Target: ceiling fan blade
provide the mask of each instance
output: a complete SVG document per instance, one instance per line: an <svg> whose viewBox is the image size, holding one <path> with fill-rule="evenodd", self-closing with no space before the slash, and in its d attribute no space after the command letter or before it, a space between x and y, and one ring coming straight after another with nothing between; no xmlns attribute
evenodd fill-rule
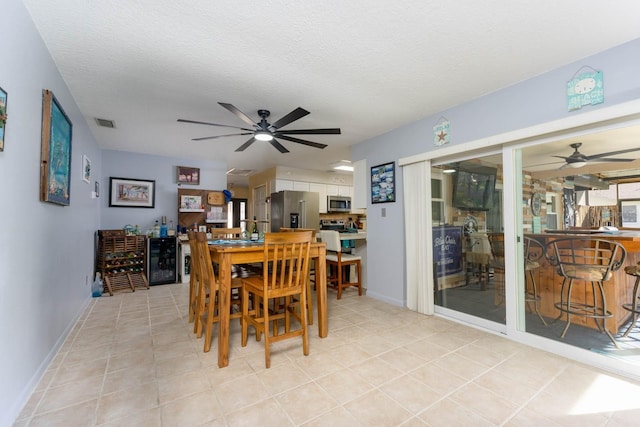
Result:
<svg viewBox="0 0 640 427"><path fill-rule="evenodd" d="M256 141L256 139L252 137L234 151L239 152L243 151Z"/></svg>
<svg viewBox="0 0 640 427"><path fill-rule="evenodd" d="M246 123L252 126L256 126L256 122L253 120L247 115L241 111L231 104L219 102L217 103L234 114Z"/></svg>
<svg viewBox="0 0 640 427"><path fill-rule="evenodd" d="M281 152L279 153L287 153L290 151L287 149L276 140L275 139L271 139L273 140L269 141L271 144L273 146Z"/></svg>
<svg viewBox="0 0 640 427"><path fill-rule="evenodd" d="M299 107L270 125L277 129L284 126L305 116L311 113L300 107Z"/></svg>
<svg viewBox="0 0 640 427"><path fill-rule="evenodd" d="M341 134L340 128L329 128L325 129L310 129L288 130L279 130L275 133L280 134L294 135L296 134L300 135L309 134Z"/></svg>
<svg viewBox="0 0 640 427"><path fill-rule="evenodd" d="M561 156L553 155L550 157L554 157L559 158L565 160L565 161L569 159L569 157Z"/></svg>
<svg viewBox="0 0 640 427"><path fill-rule="evenodd" d="M179 122L197 124L207 125L211 126L222 127L237 129L253 132L255 130L235 126L225 125L206 122L198 121L183 119L178 119L177 121Z"/></svg>
<svg viewBox="0 0 640 427"><path fill-rule="evenodd" d="M587 160L591 160L598 159L612 155L614 155L632 152L636 151L640 151L640 148L634 148L630 149L620 150L617 151L602 153L596 155L586 156L585 156Z"/></svg>
<svg viewBox="0 0 640 427"><path fill-rule="evenodd" d="M589 161L596 162L631 162L635 160L635 159L612 158L611 158L596 158Z"/></svg>
<svg viewBox="0 0 640 427"><path fill-rule="evenodd" d="M322 144L310 141L300 139L283 135L278 135L279 138L293 142L302 144L316 148L323 149L328 146L326 144Z"/></svg>
<svg viewBox="0 0 640 427"><path fill-rule="evenodd" d="M220 138L233 136L250 135L253 133L251 132L245 132L247 133L242 133L232 134L213 136L205 137L193 138L192 141L198 141L214 139Z"/></svg>

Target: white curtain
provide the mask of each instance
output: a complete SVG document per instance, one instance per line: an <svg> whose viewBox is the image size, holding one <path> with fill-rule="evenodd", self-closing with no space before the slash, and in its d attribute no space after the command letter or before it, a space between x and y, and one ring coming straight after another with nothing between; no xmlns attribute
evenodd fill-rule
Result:
<svg viewBox="0 0 640 427"><path fill-rule="evenodd" d="M430 161L424 161L403 166L403 172L405 239L407 290L407 307L422 314L434 314L433 256L429 233L432 220L431 201L431 166Z"/></svg>

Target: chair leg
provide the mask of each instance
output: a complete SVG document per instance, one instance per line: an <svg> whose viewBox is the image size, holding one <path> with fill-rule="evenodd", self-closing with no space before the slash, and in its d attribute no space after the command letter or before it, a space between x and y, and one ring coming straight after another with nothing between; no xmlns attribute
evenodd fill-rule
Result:
<svg viewBox="0 0 640 427"><path fill-rule="evenodd" d="M564 337L571 323L571 295L572 291L573 279L570 279L569 282L567 293L566 310L567 318L566 325L562 333L561 334L561 338L565 338Z"/></svg>
<svg viewBox="0 0 640 427"><path fill-rule="evenodd" d="M340 300L342 295L343 274L343 267L339 265L336 269L338 270L337 273L338 274L337 289L338 292L337 299Z"/></svg>
<svg viewBox="0 0 640 427"><path fill-rule="evenodd" d="M270 345L269 322L269 317L268 300L263 300L263 317L264 321L263 323L264 327L265 343L264 341L265 349L265 364L266 368L270 368Z"/></svg>
<svg viewBox="0 0 640 427"><path fill-rule="evenodd" d="M627 304L623 305L623 307L631 310L632 314L632 319L631 323L625 332L624 331L623 337L627 336L635 325L639 314L638 309L638 290L640 282L640 276L636 279L633 291L633 301L631 304Z"/></svg>
<svg viewBox="0 0 640 427"><path fill-rule="evenodd" d="M246 302L242 306L241 329L242 329L241 338L241 346L245 348L247 344L248 332L248 320L249 312L247 303L249 299L249 292L243 286L242 291L242 300Z"/></svg>
<svg viewBox="0 0 640 427"><path fill-rule="evenodd" d="M531 293L532 295L534 308L535 312L543 324L544 326L548 326L546 322L539 311L538 304L538 300L537 287L533 273L533 271L529 270L528 273L529 273L531 289Z"/></svg>
<svg viewBox="0 0 640 427"><path fill-rule="evenodd" d="M313 325L313 306L311 290L311 281L310 277L309 277L306 284L306 299L308 318L308 323L309 325Z"/></svg>
<svg viewBox="0 0 640 427"><path fill-rule="evenodd" d="M358 260L356 264L357 268L357 272L358 280L357 284L358 290L358 295L361 296L362 296L362 277L361 272L362 274L361 267L361 262L359 261Z"/></svg>
<svg viewBox="0 0 640 427"><path fill-rule="evenodd" d="M304 320L307 316L307 310L305 304L302 303L307 295L306 287L302 288L303 295L300 296L301 304L300 302L300 316L301 322L300 320L301 327L303 331L302 335L303 347L303 353L306 357L309 353L308 327Z"/></svg>

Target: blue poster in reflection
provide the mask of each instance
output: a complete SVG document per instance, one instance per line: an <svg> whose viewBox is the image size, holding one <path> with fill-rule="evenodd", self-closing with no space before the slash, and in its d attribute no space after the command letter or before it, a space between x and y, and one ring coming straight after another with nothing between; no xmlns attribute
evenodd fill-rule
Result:
<svg viewBox="0 0 640 427"><path fill-rule="evenodd" d="M456 226L437 226L433 228L433 254L437 277L441 277L461 272L462 270L462 227Z"/></svg>

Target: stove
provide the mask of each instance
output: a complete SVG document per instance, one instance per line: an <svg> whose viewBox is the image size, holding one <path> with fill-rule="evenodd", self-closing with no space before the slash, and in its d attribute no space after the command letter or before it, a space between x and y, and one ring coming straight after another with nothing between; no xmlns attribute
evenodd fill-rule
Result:
<svg viewBox="0 0 640 427"><path fill-rule="evenodd" d="M346 232L347 230L345 223L345 221L340 219L336 220L323 219L322 221L321 219L321 230L334 230L340 232Z"/></svg>

